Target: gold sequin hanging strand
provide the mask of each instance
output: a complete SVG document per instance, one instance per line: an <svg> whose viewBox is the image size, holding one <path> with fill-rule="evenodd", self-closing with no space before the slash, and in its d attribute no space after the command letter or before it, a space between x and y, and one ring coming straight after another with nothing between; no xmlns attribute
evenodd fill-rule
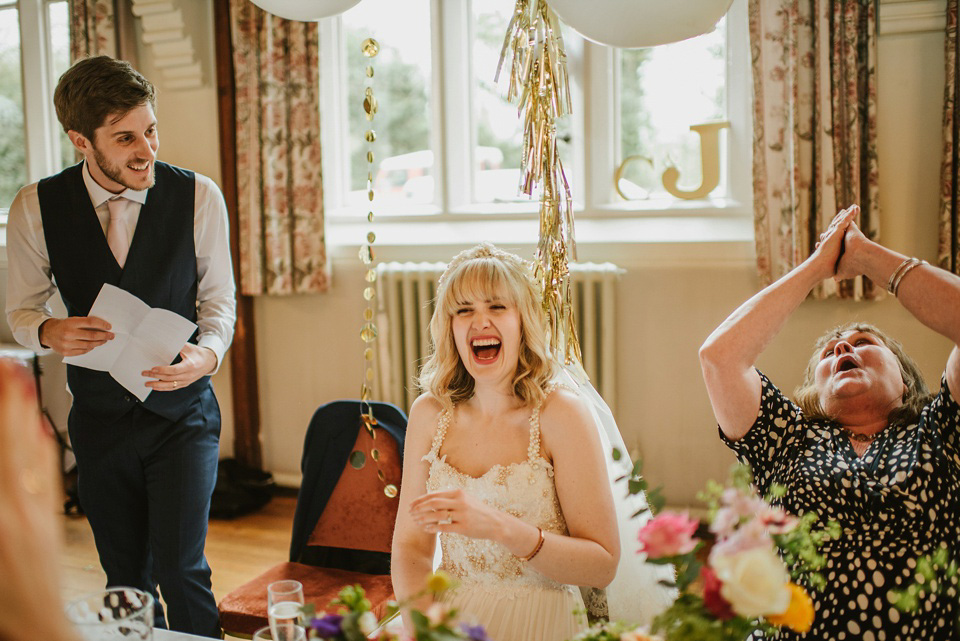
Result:
<svg viewBox="0 0 960 641"><path fill-rule="evenodd" d="M377 434L375 428L378 424L370 402L373 397L372 387L375 377L375 348L378 332L375 320L374 303L377 292L376 288L377 278L373 245L376 239L375 233L371 230L367 234L358 256L365 266L363 297L366 302L360 336L364 344L363 355L363 379L361 385L361 421L374 442L370 451L370 456L377 468L378 479L384 484L383 492L387 497L394 498L399 494L397 485L387 480L380 463L380 453L376 445ZM362 52L370 61L365 70L366 79L362 104L368 125L363 137L367 144L367 193L369 207L367 217L368 222L374 222L374 145L376 134L372 124L379 109L373 85L375 73L372 60L380 51L379 43L374 38L366 38L361 45ZM366 461L366 455L358 450L351 453L350 462L355 469L361 469Z"/></svg>
<svg viewBox="0 0 960 641"><path fill-rule="evenodd" d="M565 53L558 18L544 0L517 0L502 47L495 79L499 83L501 71L506 69L508 76L507 101L517 100L523 124L523 142L519 191L529 196L539 187L539 239L534 272L542 287L544 310L548 318L551 350L562 362L582 364L581 353L573 310L569 260L576 260L572 197L557 147L556 119L572 113Z"/></svg>

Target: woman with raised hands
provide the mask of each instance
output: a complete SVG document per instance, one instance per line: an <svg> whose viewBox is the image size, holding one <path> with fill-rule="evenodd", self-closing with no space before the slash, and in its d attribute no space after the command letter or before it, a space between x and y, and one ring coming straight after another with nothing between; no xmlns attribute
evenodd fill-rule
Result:
<svg viewBox="0 0 960 641"><path fill-rule="evenodd" d="M890 250L866 238L856 225L857 206L839 212L810 257L788 274L744 303L711 334L699 351L703 374L723 441L753 468L756 484L763 494L775 483L787 487L786 495L775 502L794 514L812 511L841 525L842 537L824 544L826 589L810 590L816 610L814 625L806 639L889 639L942 640L958 638L957 578L949 579L939 592L927 589L914 612L900 612L889 593L914 584L918 558L945 547L956 552L960 530L960 277ZM852 323L831 329L818 340L793 402L785 396L753 364L807 295L821 280L851 278L861 274L886 287L918 321L953 341L937 396L929 393L917 366L904 352L900 344L870 324Z"/></svg>

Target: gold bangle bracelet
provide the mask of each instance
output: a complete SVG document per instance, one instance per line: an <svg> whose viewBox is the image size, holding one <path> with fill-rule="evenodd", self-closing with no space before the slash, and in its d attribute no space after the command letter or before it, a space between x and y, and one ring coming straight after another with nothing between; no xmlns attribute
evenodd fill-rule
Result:
<svg viewBox="0 0 960 641"><path fill-rule="evenodd" d="M895 297L898 295L898 291L904 277L914 268L921 265L925 265L929 264L925 260L921 260L914 258L905 268L900 271L898 276L893 285L892 293Z"/></svg>
<svg viewBox="0 0 960 641"><path fill-rule="evenodd" d="M887 287L887 291L895 295L896 287L905 270L920 262L916 257L911 257L904 260L891 274L888 280Z"/></svg>
<svg viewBox="0 0 960 641"><path fill-rule="evenodd" d="M527 562L534 558L539 552L544 544L545 536L542 528L538 527L538 541L535 547L532 552L527 555L522 557L518 557L519 560L523 562Z"/></svg>

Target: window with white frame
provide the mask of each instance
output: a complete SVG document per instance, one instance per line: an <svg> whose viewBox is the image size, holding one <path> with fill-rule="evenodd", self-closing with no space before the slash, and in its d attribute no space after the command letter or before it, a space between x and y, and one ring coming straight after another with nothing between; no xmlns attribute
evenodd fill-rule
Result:
<svg viewBox="0 0 960 641"><path fill-rule="evenodd" d="M512 0L365 0L341 16L321 22L321 118L326 206L330 222L358 220L367 214L367 182L376 189L376 215L433 216L453 220L472 214L536 215L536 199L518 194L521 128L516 105L505 102L506 78L495 84L494 77L506 29L516 3ZM735 0L728 16L709 34L678 43L645 49L619 50L586 41L564 25L562 32L567 53L574 115L557 120L560 153L579 213L589 216L644 215L650 212L747 212L749 199L750 92L746 0ZM664 186L663 173L672 166L680 173L673 189L689 196L702 183L701 136L689 127L707 123L730 123L719 127L719 180L710 193L689 199L670 194ZM380 106L373 124L367 122L361 107L367 64L374 68L373 86ZM376 131L374 171L368 176L364 132L371 127ZM360 42L370 35L378 40L382 52L371 60L360 53Z"/></svg>
<svg viewBox="0 0 960 641"><path fill-rule="evenodd" d="M20 187L57 171L73 161L73 149L56 120L52 104L52 95L56 80L69 64L68 2L64 0L30 0L8 1L0 0L0 214L8 207Z"/></svg>

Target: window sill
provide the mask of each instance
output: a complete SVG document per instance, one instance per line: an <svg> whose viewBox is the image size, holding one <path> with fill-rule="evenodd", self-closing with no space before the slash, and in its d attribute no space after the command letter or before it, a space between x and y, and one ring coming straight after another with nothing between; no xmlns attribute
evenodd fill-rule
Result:
<svg viewBox="0 0 960 641"><path fill-rule="evenodd" d="M614 262L624 267L653 266L715 266L719 264L752 264L755 259L752 219L744 216L704 216L695 211L680 217L672 210L670 215L603 217L578 216L575 227L579 262ZM355 261L369 231L376 233L374 248L376 261L447 261L456 253L481 241L487 241L527 256L535 250L539 224L535 218L488 220L444 220L398 221L381 218L374 222L331 223L327 225L328 254L335 263Z"/></svg>

